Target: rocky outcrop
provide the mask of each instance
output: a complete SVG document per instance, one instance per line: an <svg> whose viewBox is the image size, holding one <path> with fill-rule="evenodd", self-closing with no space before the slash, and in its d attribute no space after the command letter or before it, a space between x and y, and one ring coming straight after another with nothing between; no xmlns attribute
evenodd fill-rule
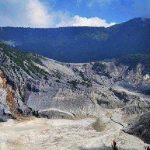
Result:
<svg viewBox="0 0 150 150"><path fill-rule="evenodd" d="M124 131L130 134L137 136L143 140L145 142L149 144L150 144L150 112L149 112L147 113L146 113L142 115L141 116L136 118L130 122L129 126L128 127L124 129Z"/></svg>
<svg viewBox="0 0 150 150"><path fill-rule="evenodd" d="M13 95L11 89L8 87L7 82L7 81L4 74L2 73L4 72L0 72L0 121L6 121L6 117L7 119L8 117L12 118L13 111L15 110L15 103Z"/></svg>
<svg viewBox="0 0 150 150"><path fill-rule="evenodd" d="M0 67L1 73L0 84L1 82L0 91L1 96L0 103L1 116L4 116L4 112L13 116L16 118L21 115L27 116L32 115L50 118L69 118L78 117L80 118L90 116L99 116L101 108L108 109L121 108L125 115L139 115L144 112L148 112L150 108L149 94L145 94L145 91L148 91L150 83L149 72L143 72L145 65L139 64L133 68L127 65L119 64L114 60L88 63L84 64L67 64L48 59L41 56L30 54L22 53L4 44L0 44Z"/></svg>
<svg viewBox="0 0 150 150"><path fill-rule="evenodd" d="M54 109L48 109L46 110L38 111L38 116L41 117L47 118L50 119L56 119L58 118L61 119L59 118L64 119L73 119L75 116L71 113L65 112L60 110Z"/></svg>

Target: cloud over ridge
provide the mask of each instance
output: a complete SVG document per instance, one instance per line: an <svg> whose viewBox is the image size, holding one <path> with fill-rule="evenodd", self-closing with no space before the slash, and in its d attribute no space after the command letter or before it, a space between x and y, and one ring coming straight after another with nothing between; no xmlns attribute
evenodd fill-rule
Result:
<svg viewBox="0 0 150 150"><path fill-rule="evenodd" d="M2 22L1 26L10 26L29 27L37 27L42 28L55 27L74 26L95 26L100 27L102 26L107 27L112 25L115 23L109 23L104 19L102 19L98 17L92 17L88 18L86 17L82 17L78 15L72 16L68 13L67 15L66 13L59 11L49 10L49 9L42 1L38 0L28 0L24 1L16 0L4 0L6 1L0 0L0 4L1 4L7 9L0 9L0 20L3 20L3 24ZM1 15L4 14L6 15Z"/></svg>
<svg viewBox="0 0 150 150"><path fill-rule="evenodd" d="M107 27L111 26L115 24L114 22L110 23L109 23L104 19L103 19L96 17L86 18L88 17L83 17L76 15L76 16L68 18L68 20L66 17L66 20L62 20L59 24L56 25L59 26L91 26L95 27L93 26L98 27Z"/></svg>

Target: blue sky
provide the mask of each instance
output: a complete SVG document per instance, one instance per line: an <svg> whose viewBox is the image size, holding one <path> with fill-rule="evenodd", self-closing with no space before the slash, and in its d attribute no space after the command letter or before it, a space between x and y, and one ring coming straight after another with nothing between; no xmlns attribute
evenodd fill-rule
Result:
<svg viewBox="0 0 150 150"><path fill-rule="evenodd" d="M145 18L150 17L150 0L0 0L0 26L12 26L35 27L49 27L72 26L102 26L107 27L117 23L123 22L136 17L143 17Z"/></svg>

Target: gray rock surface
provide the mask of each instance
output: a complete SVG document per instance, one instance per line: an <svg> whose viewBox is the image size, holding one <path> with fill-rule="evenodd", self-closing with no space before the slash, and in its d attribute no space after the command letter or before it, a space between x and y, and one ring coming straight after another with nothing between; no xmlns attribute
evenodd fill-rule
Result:
<svg viewBox="0 0 150 150"><path fill-rule="evenodd" d="M146 113L142 115L137 117L131 122L130 123L124 130L126 132L133 135L137 136L147 143L150 144L150 112L149 112L147 113Z"/></svg>
<svg viewBox="0 0 150 150"><path fill-rule="evenodd" d="M88 63L82 64L71 64L58 62L41 56L19 52L5 45L0 44L0 69L1 73L0 80L0 120L4 121L8 118L17 118L21 116L27 116L34 115L39 117L54 118L81 118L89 116L94 116L98 117L103 109L111 110L119 107L124 115L124 121L128 122L132 118L138 117L142 114L150 111L150 95L146 92L150 90L150 73L143 71L145 66L140 64L133 68L118 63L114 60Z"/></svg>

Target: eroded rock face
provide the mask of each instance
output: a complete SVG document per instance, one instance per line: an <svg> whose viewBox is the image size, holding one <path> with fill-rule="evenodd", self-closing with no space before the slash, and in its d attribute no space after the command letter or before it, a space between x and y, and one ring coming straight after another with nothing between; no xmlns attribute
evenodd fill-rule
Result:
<svg viewBox="0 0 150 150"><path fill-rule="evenodd" d="M33 115L51 118L54 114L55 118L69 117L71 116L82 118L80 117L93 116L99 116L100 110L103 108L108 109L121 108L125 115L130 115L135 114L139 115L144 112L148 112L150 104L149 96L148 92L145 95L145 91L150 91L150 83L149 72L143 72L144 67L141 63L134 68L131 68L122 64L116 64L115 60L92 63L80 64L68 64L62 63L39 56L30 54L23 54L15 50L1 44L0 57L0 69L2 74L0 80L1 86L1 110L5 112L8 111L12 114ZM55 109L58 111L51 111Z"/></svg>
<svg viewBox="0 0 150 150"><path fill-rule="evenodd" d="M7 118L12 118L13 111L15 111L15 102L13 94L11 88L7 85L7 81L4 74L2 74L4 73L0 71L0 121L6 121Z"/></svg>
<svg viewBox="0 0 150 150"><path fill-rule="evenodd" d="M150 112L146 113L142 115L141 116L136 118L134 121L130 122L130 125L125 129L123 130L126 132L133 135L137 136L147 143L150 144Z"/></svg>

